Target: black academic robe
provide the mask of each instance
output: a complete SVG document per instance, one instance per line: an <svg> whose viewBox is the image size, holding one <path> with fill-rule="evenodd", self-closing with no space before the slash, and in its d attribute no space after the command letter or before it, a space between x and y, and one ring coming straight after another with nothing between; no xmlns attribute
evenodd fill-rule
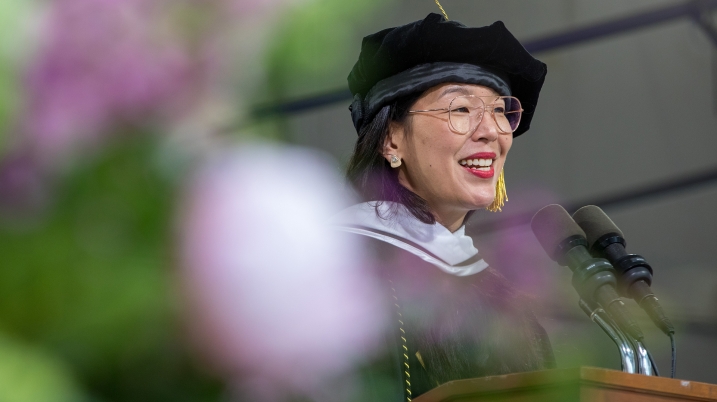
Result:
<svg viewBox="0 0 717 402"><path fill-rule="evenodd" d="M530 298L516 291L498 271L490 267L476 274L465 276L457 276L446 273L415 255L379 240L366 238L372 252L375 272L385 289L385 306L392 320L386 333L386 353L366 370L366 399L386 401L408 401L448 381L469 378L555 368L555 361L547 335L529 307Z"/></svg>

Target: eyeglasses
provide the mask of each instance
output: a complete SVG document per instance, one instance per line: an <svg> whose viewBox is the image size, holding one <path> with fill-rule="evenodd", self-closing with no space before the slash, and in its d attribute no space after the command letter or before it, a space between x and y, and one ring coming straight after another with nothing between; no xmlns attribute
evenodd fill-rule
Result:
<svg viewBox="0 0 717 402"><path fill-rule="evenodd" d="M511 96L488 96L484 97L471 95L457 96L452 100L447 108L408 111L408 113L419 113L439 111L444 111L448 113L449 123L450 128L454 131L461 134L466 134L475 130L481 122L486 110L492 115L498 129L503 133L513 133L517 128L520 122L523 110L518 99ZM491 103L487 105L482 98L490 99Z"/></svg>

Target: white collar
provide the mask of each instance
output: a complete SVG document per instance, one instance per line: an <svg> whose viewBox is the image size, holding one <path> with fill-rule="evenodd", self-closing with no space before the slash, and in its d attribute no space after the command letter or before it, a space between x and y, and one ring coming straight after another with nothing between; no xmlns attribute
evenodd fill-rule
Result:
<svg viewBox="0 0 717 402"><path fill-rule="evenodd" d="M438 223L430 225L419 221L402 205L391 202L381 202L378 207L378 211L381 217L376 215L376 202L365 202L348 208L333 216L330 222L340 230L368 236L394 245L422 258L448 273L458 276L466 276L480 272L488 266L474 246L471 237L465 235L465 226L461 226L456 232L452 233L446 228ZM395 210L395 215L390 215Z"/></svg>

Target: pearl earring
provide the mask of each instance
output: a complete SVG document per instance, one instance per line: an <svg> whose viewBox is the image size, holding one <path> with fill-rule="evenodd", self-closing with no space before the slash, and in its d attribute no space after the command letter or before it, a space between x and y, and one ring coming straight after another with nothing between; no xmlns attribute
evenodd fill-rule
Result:
<svg viewBox="0 0 717 402"><path fill-rule="evenodd" d="M391 155L390 161L390 165L392 168L396 168L400 166L401 166L401 159L400 159L395 155Z"/></svg>

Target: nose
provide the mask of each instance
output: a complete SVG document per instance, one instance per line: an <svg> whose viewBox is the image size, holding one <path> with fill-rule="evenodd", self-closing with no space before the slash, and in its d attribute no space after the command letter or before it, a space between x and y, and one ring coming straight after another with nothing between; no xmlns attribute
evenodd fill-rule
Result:
<svg viewBox="0 0 717 402"><path fill-rule="evenodd" d="M485 112L480 121L471 135L471 139L474 141L484 141L491 142L497 140L497 139L501 132L498 127L496 122L489 112Z"/></svg>

